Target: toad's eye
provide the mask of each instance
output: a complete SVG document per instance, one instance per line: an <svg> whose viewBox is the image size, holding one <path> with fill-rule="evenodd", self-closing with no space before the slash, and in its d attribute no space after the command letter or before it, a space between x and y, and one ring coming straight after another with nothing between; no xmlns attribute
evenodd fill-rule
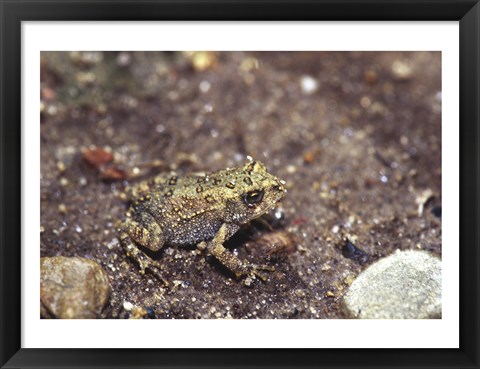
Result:
<svg viewBox="0 0 480 369"><path fill-rule="evenodd" d="M264 191L258 190L254 190L256 191L251 191L243 195L242 198L243 202L249 206L250 207L262 201L264 195Z"/></svg>

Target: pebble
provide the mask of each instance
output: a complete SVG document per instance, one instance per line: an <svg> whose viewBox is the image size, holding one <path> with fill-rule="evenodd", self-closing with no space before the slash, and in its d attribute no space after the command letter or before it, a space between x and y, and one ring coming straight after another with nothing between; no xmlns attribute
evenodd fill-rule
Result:
<svg viewBox="0 0 480 369"><path fill-rule="evenodd" d="M40 259L41 274L40 285L40 313L43 318L78 319L89 319L99 317L105 305L107 304L110 292L109 282L107 273L94 261L80 257L66 257L59 256L55 257L46 257Z"/></svg>
<svg viewBox="0 0 480 369"><path fill-rule="evenodd" d="M303 157L304 163L307 164L312 164L314 161L315 157L315 153L312 151L308 151L310 152L305 153Z"/></svg>
<svg viewBox="0 0 480 369"><path fill-rule="evenodd" d="M318 87L318 83L317 80L310 76L306 75L302 76L300 81L302 92L307 95L310 95L317 91Z"/></svg>
<svg viewBox="0 0 480 369"><path fill-rule="evenodd" d="M121 67L126 67L131 65L133 58L133 57L132 53L128 52L120 52L117 56L116 61L117 65Z"/></svg>
<svg viewBox="0 0 480 369"><path fill-rule="evenodd" d="M342 248L342 255L346 258L352 259L352 260L358 264L363 265L368 262L369 258L368 254L364 251L356 246L356 245L349 241L346 241L343 247Z"/></svg>
<svg viewBox="0 0 480 369"><path fill-rule="evenodd" d="M376 262L363 271L352 284L345 295L343 303L347 313L353 318L372 319L414 319L441 318L441 299L442 283L441 260L437 257L424 251L397 251L391 255Z"/></svg>
<svg viewBox="0 0 480 369"><path fill-rule="evenodd" d="M65 172L66 168L65 163L61 162L63 161L58 161L56 164L58 171L61 173Z"/></svg>
<svg viewBox="0 0 480 369"><path fill-rule="evenodd" d="M259 251L263 251L266 255L285 254L291 254L296 251L297 244L291 234L287 232L281 231L273 231L273 232L264 234L257 239L253 247L255 250L251 252Z"/></svg>
<svg viewBox="0 0 480 369"><path fill-rule="evenodd" d="M113 167L108 167L101 170L101 176L103 180L108 181L120 181L125 179L128 178L128 173L116 166L111 166Z"/></svg>
<svg viewBox="0 0 480 369"><path fill-rule="evenodd" d="M82 151L82 157L84 161L92 167L97 168L110 163L113 161L113 154L109 148L104 148L90 147L92 148L87 148Z"/></svg>
<svg viewBox="0 0 480 369"><path fill-rule="evenodd" d="M195 71L205 71L213 67L217 64L217 58L216 53L208 51L197 51L188 56L192 59L191 60L192 65Z"/></svg>
<svg viewBox="0 0 480 369"><path fill-rule="evenodd" d="M65 204L61 203L63 204L59 204L58 207L58 211L63 214L66 214L68 211L67 206L66 208Z"/></svg>
<svg viewBox="0 0 480 369"><path fill-rule="evenodd" d="M131 311L134 307L134 306L131 302L125 301L123 304L123 306L124 310L129 311Z"/></svg>
<svg viewBox="0 0 480 369"><path fill-rule="evenodd" d="M294 174L296 172L297 168L293 165L289 165L286 167L286 171L290 174Z"/></svg>
<svg viewBox="0 0 480 369"><path fill-rule="evenodd" d="M240 65L240 69L245 72L249 72L254 69L258 69L259 67L259 60L253 57L245 57L247 58L243 59Z"/></svg>
<svg viewBox="0 0 480 369"><path fill-rule="evenodd" d="M132 309L132 313L130 317L130 319L141 319L145 317L148 313L146 309L145 308L140 306L137 306Z"/></svg>
<svg viewBox="0 0 480 369"><path fill-rule="evenodd" d="M405 81L410 79L413 75L413 68L408 62L400 60L396 60L392 65L392 67L391 67L394 78L400 81Z"/></svg>
<svg viewBox="0 0 480 369"><path fill-rule="evenodd" d="M207 93L210 89L211 88L211 84L207 81L203 81L199 83L199 88L202 93Z"/></svg>

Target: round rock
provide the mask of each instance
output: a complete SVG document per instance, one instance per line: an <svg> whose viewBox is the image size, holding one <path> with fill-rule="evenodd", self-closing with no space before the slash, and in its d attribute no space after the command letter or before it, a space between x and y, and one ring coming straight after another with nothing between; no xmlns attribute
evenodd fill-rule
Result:
<svg viewBox="0 0 480 369"><path fill-rule="evenodd" d="M107 273L95 262L86 258L76 257L62 257L49 257L41 258L40 298L41 306L41 316L45 318L78 319L88 319L98 317L108 300L110 292L109 282Z"/></svg>
<svg viewBox="0 0 480 369"><path fill-rule="evenodd" d="M395 253L374 263L358 276L344 296L344 306L349 316L354 318L373 319L412 319L441 318L441 298L442 284L441 261L438 257L423 251L397 251Z"/></svg>

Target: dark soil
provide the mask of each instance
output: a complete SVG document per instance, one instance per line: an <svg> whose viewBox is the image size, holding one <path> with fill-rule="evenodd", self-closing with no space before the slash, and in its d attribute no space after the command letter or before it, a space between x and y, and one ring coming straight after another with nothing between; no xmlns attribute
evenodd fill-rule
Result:
<svg viewBox="0 0 480 369"><path fill-rule="evenodd" d="M42 52L41 89L41 256L82 256L98 262L109 275L112 294L102 316L106 318L342 318L341 297L357 275L373 262L397 249L424 249L441 256L441 54L437 52L309 52L145 53L84 53ZM125 187L148 176L173 169L181 173L216 170L244 164L248 154L266 164L270 172L287 182L288 192L277 210L241 230L226 245L241 258L258 264L271 263L276 269L266 282L257 281L249 288L193 246L181 248L166 247L156 256L163 266L171 287L166 288L151 275L141 276L137 265L123 253L116 230L128 208Z"/></svg>

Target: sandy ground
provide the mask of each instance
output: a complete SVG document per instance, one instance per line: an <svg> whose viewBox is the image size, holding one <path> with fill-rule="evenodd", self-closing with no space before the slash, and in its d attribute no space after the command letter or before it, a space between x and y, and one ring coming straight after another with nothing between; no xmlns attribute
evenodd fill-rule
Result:
<svg viewBox="0 0 480 369"><path fill-rule="evenodd" d="M330 52L138 53L48 53L42 53L41 89L41 256L82 256L98 262L108 274L111 290L110 301L103 311L103 318L343 318L342 296L358 274L374 261L400 249L426 250L441 256L441 53L431 52ZM252 222L228 241L227 247L242 259L276 266L266 282L257 281L249 288L192 246L166 247L155 256L163 266L171 287L166 288L152 276L140 276L138 266L122 252L117 230L128 208L125 187L151 175L175 169L179 174L220 169L245 164L247 154L265 163L273 174L286 181L288 192L277 209L259 221ZM98 164L87 160L92 148L102 148L94 153L103 157Z"/></svg>

